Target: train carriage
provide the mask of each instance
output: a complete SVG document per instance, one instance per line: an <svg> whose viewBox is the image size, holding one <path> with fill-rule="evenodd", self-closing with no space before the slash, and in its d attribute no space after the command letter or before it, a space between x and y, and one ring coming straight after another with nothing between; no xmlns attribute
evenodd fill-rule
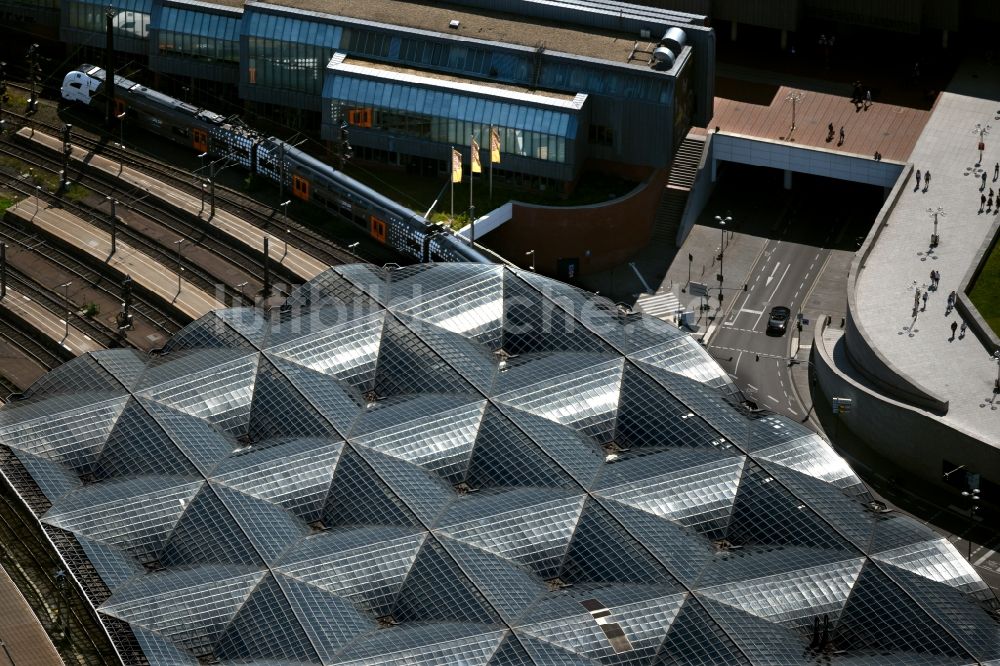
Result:
<svg viewBox="0 0 1000 666"><path fill-rule="evenodd" d="M362 228L375 240L419 261L469 261L479 263L493 263L487 257L457 237L448 228L432 224L423 217L299 149L275 137L265 137L236 119L228 119L216 113L181 101L120 76L114 77L119 116L128 115L129 121L172 141L188 146L197 151L238 163L251 173L260 175L276 183L280 181L297 198L336 214ZM106 72L100 67L84 65L66 74L61 90L63 99L88 105L101 94Z"/></svg>

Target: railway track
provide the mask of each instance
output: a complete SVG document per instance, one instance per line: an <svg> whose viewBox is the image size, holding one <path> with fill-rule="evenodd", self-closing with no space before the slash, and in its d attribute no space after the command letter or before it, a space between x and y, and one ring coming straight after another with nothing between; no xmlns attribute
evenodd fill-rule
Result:
<svg viewBox="0 0 1000 666"><path fill-rule="evenodd" d="M66 305L59 297L32 279L12 267L7 267L7 283L22 294L28 296L55 316L62 318L67 317ZM70 324L90 337L94 342L107 349L121 346L120 339L116 334L117 332L95 320L87 317L70 317ZM70 307L77 307L73 303Z"/></svg>
<svg viewBox="0 0 1000 666"><path fill-rule="evenodd" d="M4 224L0 229L0 239L12 247L20 247L28 251L37 253L42 260L52 264L63 272L73 276L75 280L118 301L121 296L117 289L117 276L108 278L79 260L69 252L34 235ZM134 291L132 311L134 316L143 317L151 326L169 336L188 323L188 319L174 312L172 308L163 307L154 299L147 298L143 293Z"/></svg>
<svg viewBox="0 0 1000 666"><path fill-rule="evenodd" d="M273 207L264 204L251 197L216 182L215 187L216 208L223 208L262 229L277 225L281 225L283 234L289 236L289 242L308 251L318 259L331 265L361 262L365 260L312 228L293 219L281 217ZM132 151L124 150L114 141L98 137L106 136L104 128L85 120L77 119L72 136L73 143L89 151L98 152L107 157L156 177L169 185L194 196L201 196L200 181L196 182L191 173L163 161ZM61 136L62 127L39 121L17 113L11 113L20 122L56 136Z"/></svg>
<svg viewBox="0 0 1000 666"><path fill-rule="evenodd" d="M14 393L19 393L23 390L4 375L0 374L0 400L6 401L9 396Z"/></svg>
<svg viewBox="0 0 1000 666"><path fill-rule="evenodd" d="M38 342L36 332L26 332L4 317L0 317L0 337L13 347L21 354L46 371L53 369L74 356L66 350L61 354Z"/></svg>
<svg viewBox="0 0 1000 666"><path fill-rule="evenodd" d="M72 181L97 192L114 192L120 209L131 210L142 217L151 226L162 230L162 235L191 241L229 265L231 269L247 276L253 281L263 282L263 268L257 269L261 260L251 253L230 245L207 233L203 227L189 221L182 215L166 211L143 199L145 192L134 188L123 189L120 182L113 178L110 182L81 170ZM18 144L17 149L0 144L0 154L19 160L32 168L59 175L62 163L47 150L30 145ZM165 266L174 265L178 259L177 254L157 240L126 225L117 225L117 235L134 247L157 259ZM211 272L196 262L180 260L188 282L213 295L221 284L230 302L240 302L244 296L232 286L225 285L218 275ZM102 214L90 207L35 190L34 194L57 200L61 206L87 222L110 233L111 225L107 214ZM30 186L23 184L19 191L26 195L31 193ZM275 269L280 276L283 271Z"/></svg>

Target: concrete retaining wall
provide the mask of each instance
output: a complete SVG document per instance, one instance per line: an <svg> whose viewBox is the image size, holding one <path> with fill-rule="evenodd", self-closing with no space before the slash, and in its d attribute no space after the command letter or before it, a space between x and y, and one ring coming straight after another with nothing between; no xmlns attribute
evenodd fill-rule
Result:
<svg viewBox="0 0 1000 666"><path fill-rule="evenodd" d="M850 376L857 368L848 360L843 335L830 349L824 339L825 318L819 318L811 356L819 388L825 396L850 398L853 402L851 410L839 416L842 425L859 434L880 455L893 461L900 468L895 480L906 488L906 479L912 476L954 492L954 488L945 484L942 478L944 459L993 479L1000 478L1000 460L993 446L955 427L929 412L878 393ZM829 402L816 402L815 409L830 409Z"/></svg>
<svg viewBox="0 0 1000 666"><path fill-rule="evenodd" d="M989 354L993 354L1000 349L1000 338L990 327L980 314L969 297L970 289L984 268L992 250L1000 239L1000 216L995 216L993 224L961 282L956 303L956 309L968 326L971 331L980 341L984 346Z"/></svg>
<svg viewBox="0 0 1000 666"><path fill-rule="evenodd" d="M655 211L667 181L668 172L664 169L656 172L626 195L605 203L576 207L543 206L512 202L513 210L512 219L481 240L499 254L525 267L531 265L531 258L524 255L528 250L535 250L535 269L541 274L556 275L559 259L579 259L578 275L585 275L607 269L624 262L649 243L652 232Z"/></svg>

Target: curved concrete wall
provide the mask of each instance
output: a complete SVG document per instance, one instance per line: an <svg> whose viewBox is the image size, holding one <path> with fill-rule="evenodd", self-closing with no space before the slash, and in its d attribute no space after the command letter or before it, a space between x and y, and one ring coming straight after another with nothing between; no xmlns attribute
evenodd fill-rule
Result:
<svg viewBox="0 0 1000 666"><path fill-rule="evenodd" d="M994 247L1000 240L1000 217L996 217L987 236L978 251L968 271L961 281L956 305L956 309L968 325L973 334L977 337L990 355L1000 350L1000 337L992 329L981 315L969 297L969 293L976 280L984 268Z"/></svg>
<svg viewBox="0 0 1000 666"><path fill-rule="evenodd" d="M842 337L830 348L823 334L826 327L825 318L818 320L811 357L819 388L826 398L841 397L853 399L852 409L838 417L843 425L859 435L880 455L898 465L897 483L905 487L907 478L914 476L943 488L956 490L942 481L942 463L945 459L957 466L962 465L992 479L1000 478L1000 458L995 447L924 410L882 395L850 375L859 369L848 360L845 346L846 338ZM829 402L817 403L815 409L829 409ZM990 502L1000 503L995 497Z"/></svg>
<svg viewBox="0 0 1000 666"><path fill-rule="evenodd" d="M499 254L525 267L532 263L524 252L535 250L535 269L542 274L555 275L559 259L579 258L579 275L585 275L607 269L624 262L649 243L652 233L655 211L666 184L668 173L666 169L655 172L627 195L605 203L578 207L557 207L532 205L513 202L513 218L484 238L483 242Z"/></svg>
<svg viewBox="0 0 1000 666"><path fill-rule="evenodd" d="M948 409L948 401L932 393L898 370L870 343L863 323L853 315L857 310L857 285L858 277L900 197L903 190L912 177L913 165L908 163L899 177L876 219L872 230L855 256L849 271L847 290L847 320L845 330L846 353L854 368L866 379L893 398L939 414L945 414Z"/></svg>

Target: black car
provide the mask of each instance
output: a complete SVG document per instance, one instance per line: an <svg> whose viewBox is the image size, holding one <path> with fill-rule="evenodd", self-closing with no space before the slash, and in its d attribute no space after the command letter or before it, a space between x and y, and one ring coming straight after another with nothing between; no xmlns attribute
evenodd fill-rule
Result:
<svg viewBox="0 0 1000 666"><path fill-rule="evenodd" d="M767 334L783 335L786 331L791 312L789 308L784 306L775 306L770 310L767 326Z"/></svg>

